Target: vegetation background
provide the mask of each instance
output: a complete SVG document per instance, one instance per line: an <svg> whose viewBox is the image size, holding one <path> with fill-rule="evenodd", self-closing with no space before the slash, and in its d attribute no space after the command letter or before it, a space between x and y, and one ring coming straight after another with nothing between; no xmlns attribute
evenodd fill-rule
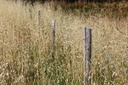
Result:
<svg viewBox="0 0 128 85"><path fill-rule="evenodd" d="M55 1L68 2L72 3L75 2L118 2L122 1L120 2L124 1L128 1L126 0L21 0L24 1L33 1L31 2L40 1L42 2L47 1Z"/></svg>
<svg viewBox="0 0 128 85"><path fill-rule="evenodd" d="M92 78L91 85L127 85L128 83L128 22L128 2L125 0L121 0L118 2L115 0L107 0L101 3L100 1L88 0L83 3L79 0L79 2L70 0L66 2L58 1L32 2L27 2L23 0L1 0L0 3L0 84L3 85L84 85L84 44L83 38L84 38L82 26L87 26L92 28L92 46L92 73L91 80ZM56 28L55 47L54 56L50 56L51 38L52 37L51 30L51 22L54 18L56 21ZM40 21L40 25L39 22L38 14L39 10L41 14Z"/></svg>

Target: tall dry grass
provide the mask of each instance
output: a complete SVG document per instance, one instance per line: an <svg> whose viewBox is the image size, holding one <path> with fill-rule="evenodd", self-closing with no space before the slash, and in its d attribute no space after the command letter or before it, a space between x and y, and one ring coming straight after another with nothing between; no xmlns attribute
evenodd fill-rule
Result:
<svg viewBox="0 0 128 85"><path fill-rule="evenodd" d="M121 20L117 18L111 19L106 16L101 16L103 15L98 14L94 16L91 15L87 17L83 15L79 16L80 15L75 15L71 13L64 13L59 6L56 11L51 3L46 3L42 5L37 2L34 6L28 5L30 4L25 5L20 2L14 2L3 0L1 0L0 5L0 84L3 85L44 85L84 85L84 51L83 30L82 26L86 25L87 26L93 29L93 36L92 34L93 39L92 56L92 85L127 85L128 83L128 42L128 17ZM50 56L50 52L51 38L52 37L51 30L51 23L52 19L56 19L56 29L55 46L55 50L54 59ZM38 24L38 13L39 9L41 11L40 26ZM40 35L39 33L40 30Z"/></svg>

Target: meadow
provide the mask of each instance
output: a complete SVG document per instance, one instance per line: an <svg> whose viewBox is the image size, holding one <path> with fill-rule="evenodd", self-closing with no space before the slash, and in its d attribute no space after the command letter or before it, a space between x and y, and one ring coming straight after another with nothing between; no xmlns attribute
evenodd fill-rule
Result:
<svg viewBox="0 0 128 85"><path fill-rule="evenodd" d="M64 8L63 4L59 5L56 3L51 2L47 2L42 4L38 3L35 3L34 6L30 5L29 3L25 5L25 4L19 1L17 2L6 0L1 0L0 3L0 85L84 85L84 41L83 26L86 26L92 28L92 72L91 81L92 85L127 85L128 83L128 22L128 17L126 12L120 11L115 12L125 16L113 14L113 10L108 10L106 11L102 8L98 8L102 11L96 11L97 4L94 4L94 10L93 8L89 11L81 12L84 10L78 10L77 7L72 10L67 10L72 6L70 5L66 7L68 8ZM51 29L51 24L53 19L57 20L56 21L55 40L55 45L54 56L50 56L51 40L52 36ZM119 9L117 6L117 9L121 10L121 7L128 6L127 2L125 3L118 3ZM40 23L39 25L38 13L40 10ZM109 6L107 3L104 5Z"/></svg>

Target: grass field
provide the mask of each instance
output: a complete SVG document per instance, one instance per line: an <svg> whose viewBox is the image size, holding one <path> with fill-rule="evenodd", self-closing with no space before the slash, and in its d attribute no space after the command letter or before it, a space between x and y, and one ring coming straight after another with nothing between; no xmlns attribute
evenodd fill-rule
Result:
<svg viewBox="0 0 128 85"><path fill-rule="evenodd" d="M88 11L88 15L85 14L87 12L74 14L72 11L68 11L68 9L63 10L62 6L57 6L53 3L49 3L47 2L41 5L42 4L37 3L33 6L29 5L30 4L24 5L24 3L2 0L0 2L0 85L84 85L84 44L83 26L87 26L92 28L92 70L92 74L91 78L92 85L127 85L128 83L128 24L128 16L122 17L117 16L112 18L109 17L106 11L103 11L104 14L96 12ZM50 56L51 36L52 38L51 29L51 23L54 18L56 21L56 28L55 47L54 58ZM39 9L41 13L40 21L41 21L39 26L38 19L38 13ZM110 13L113 14L113 12L111 9ZM92 12L96 14L92 16ZM103 8L98 8L101 9Z"/></svg>

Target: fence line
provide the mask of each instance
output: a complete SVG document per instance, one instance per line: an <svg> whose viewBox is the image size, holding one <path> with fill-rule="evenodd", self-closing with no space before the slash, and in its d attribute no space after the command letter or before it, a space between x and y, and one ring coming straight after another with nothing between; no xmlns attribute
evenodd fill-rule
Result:
<svg viewBox="0 0 128 85"><path fill-rule="evenodd" d="M92 40L92 30L89 28L84 26L83 29L84 27L84 40L85 48L84 46L85 51L84 56L85 54L84 58L85 56L85 63L83 68L85 69L84 74L84 85L91 85L91 54ZM54 61L55 47L55 32L56 20L52 20L51 31L51 41L50 52L50 56ZM40 15L41 17L40 13L40 9L38 12L38 26L39 38L40 36Z"/></svg>

